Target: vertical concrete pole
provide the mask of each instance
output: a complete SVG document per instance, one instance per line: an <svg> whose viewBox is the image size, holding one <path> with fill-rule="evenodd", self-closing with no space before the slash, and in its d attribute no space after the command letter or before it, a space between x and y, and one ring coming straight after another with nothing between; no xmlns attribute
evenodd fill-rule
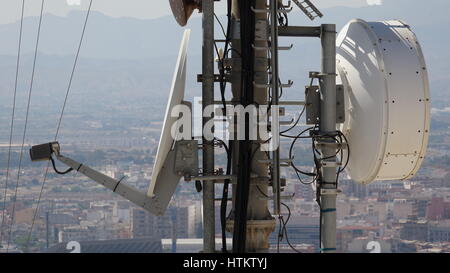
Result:
<svg viewBox="0 0 450 273"><path fill-rule="evenodd" d="M272 107L278 107L279 103L279 85L278 52L278 0L270 0L270 19L272 27L271 30L271 54L272 88ZM274 151L272 153L272 180L274 192L274 214L279 215L280 213L280 165L280 151L278 146L280 129L279 122L276 118L278 118L278 114L272 116L272 122L271 126L273 143L275 143Z"/></svg>

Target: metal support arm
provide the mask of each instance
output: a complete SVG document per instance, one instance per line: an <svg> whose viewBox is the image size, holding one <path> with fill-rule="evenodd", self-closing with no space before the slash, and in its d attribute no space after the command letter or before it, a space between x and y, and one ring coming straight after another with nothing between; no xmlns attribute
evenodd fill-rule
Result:
<svg viewBox="0 0 450 273"><path fill-rule="evenodd" d="M281 27L278 27L279 35L279 36L284 37L315 37L319 38L321 35L321 27L319 26L285 26Z"/></svg>
<svg viewBox="0 0 450 273"><path fill-rule="evenodd" d="M122 183L122 180L117 180L103 174L85 165L70 158L60 155L60 147L58 142L47 143L33 146L30 150L30 157L33 162L40 161L46 161L51 160L55 169L58 173L64 174L73 170L75 170L116 193L140 207L144 208L151 213L157 215L162 215L165 209L162 205L163 203L159 201L157 196L151 197L144 193L126 184ZM57 171L54 163L53 155L55 155L57 160L71 168L68 171L61 173Z"/></svg>
<svg viewBox="0 0 450 273"><path fill-rule="evenodd" d="M105 175L100 172L95 170L72 159L61 155L56 155L57 160L66 165L70 167L89 178L107 188L116 193L140 207L141 207L153 214L158 215L162 215L162 210L159 205L157 197L148 197L145 193L138 190L128 185L121 182L121 180L117 180Z"/></svg>

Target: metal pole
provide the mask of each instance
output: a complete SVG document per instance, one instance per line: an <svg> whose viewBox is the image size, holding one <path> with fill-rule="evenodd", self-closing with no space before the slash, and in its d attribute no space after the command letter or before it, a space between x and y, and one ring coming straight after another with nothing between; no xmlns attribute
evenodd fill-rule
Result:
<svg viewBox="0 0 450 273"><path fill-rule="evenodd" d="M278 0L271 0L270 5L271 16L270 22L271 26L271 60L272 82L272 107L277 108L279 103L279 82L278 59ZM274 214L279 215L280 213L280 158L279 147L273 147L275 148L272 154L272 177L274 200ZM271 126L273 143L278 146L279 140L279 125L278 114L272 116L272 121Z"/></svg>
<svg viewBox="0 0 450 273"><path fill-rule="evenodd" d="M46 215L46 249L50 248L49 247L49 213L47 210Z"/></svg>
<svg viewBox="0 0 450 273"><path fill-rule="evenodd" d="M172 221L172 253L176 253L177 251L177 208L173 208L172 211L171 219Z"/></svg>
<svg viewBox="0 0 450 273"><path fill-rule="evenodd" d="M321 103L320 134L323 135L336 133L336 26L332 24L322 25L321 45L322 43L322 74L320 79ZM321 251L327 253L336 252L336 199L337 195L336 164L326 164L327 166L322 167L322 178L320 182L321 222ZM326 144L330 142L335 143L331 138L324 137L322 140L324 144L322 151L322 156L327 162L336 162L336 148Z"/></svg>
<svg viewBox="0 0 450 273"><path fill-rule="evenodd" d="M214 104L214 0L202 0L203 20L203 73L203 81L202 92L203 110L209 105ZM215 252L215 224L214 183L206 181L203 184L203 251L206 253L211 253ZM203 142L204 146L203 153L203 175L212 175L214 171L214 147L212 141L207 141L203 136ZM203 117L203 128L213 117Z"/></svg>

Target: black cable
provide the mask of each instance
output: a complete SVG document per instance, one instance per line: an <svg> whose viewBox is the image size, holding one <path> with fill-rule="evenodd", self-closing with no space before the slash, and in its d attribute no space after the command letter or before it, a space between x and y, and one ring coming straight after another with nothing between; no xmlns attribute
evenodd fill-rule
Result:
<svg viewBox="0 0 450 273"><path fill-rule="evenodd" d="M70 168L65 171L58 171L56 167L55 161L51 156L50 160L52 164L54 170L57 174L64 175L71 172L72 170L73 172L73 168Z"/></svg>
<svg viewBox="0 0 450 273"><path fill-rule="evenodd" d="M113 190L113 192L117 192L116 191L120 184L123 180L123 178L124 180L126 176L124 176L121 178L120 179L115 186ZM77 169L80 170L78 169L82 166L80 165L81 166Z"/></svg>
<svg viewBox="0 0 450 273"><path fill-rule="evenodd" d="M221 66L219 70L220 74L220 88L221 98L223 106L223 114L226 118L226 103L225 94L227 82L225 80L225 70L224 59L228 57L228 54L232 48L229 47L231 40L231 0L227 0L227 29L226 32L223 25L215 13L214 15L220 26L225 37L225 43L224 54L220 62ZM222 196L220 211L222 243L222 252L227 253L226 234L226 215L228 200L229 187L230 179L224 180ZM217 141L221 142L225 149L227 154L226 176L231 174L232 154L232 148L233 146L231 141L229 141L228 147L222 139ZM215 43L215 47L217 52L218 58L220 58L219 49L218 51L217 46Z"/></svg>
<svg viewBox="0 0 450 273"><path fill-rule="evenodd" d="M233 48L230 48L226 51L225 51L227 55L231 50L231 52L235 52L239 57L242 57L241 52L240 52L237 50Z"/></svg>
<svg viewBox="0 0 450 273"><path fill-rule="evenodd" d="M294 158L293 153L293 148L298 139L300 139L299 137L303 135L305 133L315 128L313 127L309 127L301 132L297 135L297 139L296 137L291 144L289 151L289 158L293 159ZM304 175L311 176L315 176L318 174L314 173L306 172L302 171L296 167L294 163L291 164L294 169L295 170L300 173Z"/></svg>
<svg viewBox="0 0 450 273"><path fill-rule="evenodd" d="M215 12L214 15L214 16L216 20L220 26L221 29L224 36L227 37L227 35L224 27L222 23L216 14Z"/></svg>
<svg viewBox="0 0 450 273"><path fill-rule="evenodd" d="M250 166L251 168L250 154L252 150L252 142L249 138L249 128L246 126L245 140L239 141L239 158L238 162L239 166L237 173L238 178L236 187L234 224L233 233L233 253L245 253L246 249L247 217L248 202L250 186ZM253 84L254 76L254 51L253 47L255 36L255 15L251 8L255 8L255 0L249 1L239 1L240 14L241 19L240 26L242 62L241 63L241 95L240 102L243 107L253 104L254 98L254 88ZM246 115L246 124L248 124L248 118Z"/></svg>
<svg viewBox="0 0 450 273"><path fill-rule="evenodd" d="M281 202L281 204L287 208L288 212L288 217L286 221L285 222L282 216L281 219L281 220L283 224L284 235L286 239L286 241L291 249L298 253L302 253L302 252L296 249L291 243L289 239L287 228L287 225L291 217L291 211L289 207L285 203Z"/></svg>
<svg viewBox="0 0 450 273"><path fill-rule="evenodd" d="M281 78L279 77L278 79L280 92L279 95L279 100L283 95L283 90Z"/></svg>
<svg viewBox="0 0 450 273"><path fill-rule="evenodd" d="M285 130L280 132L280 135L283 136L283 134L284 134L294 129L298 124L306 109L306 105L304 105L301 112L300 113L295 123L289 128Z"/></svg>
<svg viewBox="0 0 450 273"><path fill-rule="evenodd" d="M343 159L343 148L344 150L342 138L343 140L344 138L346 145L347 143L347 155L346 162L343 167L341 167L337 170L335 185L337 189L338 186L339 176L346 168L348 164L350 157L350 148L348 144L348 141L346 137L341 131L337 131L336 134L339 138L339 140L336 139L335 136L328 134L325 136L332 137L339 145L339 150L341 154L341 158L340 159L342 165ZM322 244L322 218L323 220L322 206L320 200L320 196L321 186L322 182L321 182L317 184L316 195L316 201L319 207L320 212L319 225L319 236L320 248L322 247L321 242ZM320 169L318 169L318 174L319 176L318 181L322 181L321 176ZM319 161L316 156L316 155L315 151L314 154L315 160ZM313 151L318 149L314 149L314 143L313 146Z"/></svg>
<svg viewBox="0 0 450 273"><path fill-rule="evenodd" d="M21 50L22 40L23 26L24 12L25 0L23 0L22 3L21 13L20 26L18 46L18 51L16 65L15 83L14 88L13 103L11 119L10 130L9 143L7 163L6 178L5 183L3 203L2 212L2 219L0 229L0 244L3 240L3 231L5 216L7 193L9 177L10 169L10 165L12 146L13 132L15 117L16 100L17 94L18 78L20 62Z"/></svg>
<svg viewBox="0 0 450 273"><path fill-rule="evenodd" d="M6 252L8 252L12 233L12 227L14 223L16 203L20 178L21 169L22 165L23 153L23 148L24 148L27 129L29 114L31 103L31 99L34 81L35 72L38 50L39 42L40 38L42 21L43 15L44 4L45 0L42 0L38 27L35 48L30 85L28 96L28 100L27 104L25 121L22 139L21 151L20 152L18 169L16 183L15 188L13 205L11 215L11 221L8 238Z"/></svg>
<svg viewBox="0 0 450 273"><path fill-rule="evenodd" d="M291 217L291 212L290 208L284 203L282 202L280 203L288 209L288 217L286 221L284 221L284 217L280 214L278 218L279 222L279 228L277 240L277 253L279 253L280 244L282 241L284 237L285 237L288 244L295 252L300 253L302 253L296 249L292 245L289 240L288 235L287 229L287 225ZM258 185L256 187L262 196L266 198L269 198L267 194L264 193Z"/></svg>
<svg viewBox="0 0 450 273"><path fill-rule="evenodd" d="M281 252L280 251L280 244L283 238L282 220L282 215L279 215L278 218L279 223L279 227L277 239L277 253Z"/></svg>
<svg viewBox="0 0 450 273"><path fill-rule="evenodd" d="M350 155L350 148L348 140L346 136L341 132L339 132L342 138L343 137L344 139L346 144L347 154L346 162L344 166L345 167L343 167L339 169L339 173L342 173L347 167L349 163ZM341 160L342 162L342 159Z"/></svg>
<svg viewBox="0 0 450 273"><path fill-rule="evenodd" d="M350 147L347 139L345 135L341 132L339 132L341 137L344 138L346 144L347 154L346 162L342 168L341 166L338 170L336 178L336 187L338 187L339 179L340 174L346 169L349 163L350 157ZM343 160L343 147L341 147L341 163Z"/></svg>
<svg viewBox="0 0 450 273"><path fill-rule="evenodd" d="M224 182L223 190L220 209L222 240L222 252L227 252L226 239L226 216L228 197L229 186L230 180L226 179ZM228 147L223 140L216 138L215 139L216 141L222 144L226 152L227 156L227 164L226 175L230 175L231 173L231 160L232 146Z"/></svg>
<svg viewBox="0 0 450 273"><path fill-rule="evenodd" d="M224 182L223 189L221 204L221 214L222 236L222 248L223 252L227 252L226 237L226 214L227 208L228 198L230 179L226 179ZM226 175L230 175L231 173L231 160L232 146L231 144L227 155L227 164Z"/></svg>
<svg viewBox="0 0 450 273"><path fill-rule="evenodd" d="M288 26L289 24L288 15L287 17L287 12L280 12L278 13L278 17L279 25L282 26ZM285 7L281 5L280 8L281 10L286 11L286 9Z"/></svg>
<svg viewBox="0 0 450 273"><path fill-rule="evenodd" d="M286 130L281 132L280 135L284 137L293 138L290 136L283 135L286 133L292 130L297 126L306 110L306 103L305 103L296 121L293 126ZM312 78L311 81L310 85L311 87L314 81L314 78Z"/></svg>
<svg viewBox="0 0 450 273"><path fill-rule="evenodd" d="M295 139L312 139L312 137L310 136L298 136L300 137L296 136L289 135L281 134L283 135L279 135L286 138Z"/></svg>

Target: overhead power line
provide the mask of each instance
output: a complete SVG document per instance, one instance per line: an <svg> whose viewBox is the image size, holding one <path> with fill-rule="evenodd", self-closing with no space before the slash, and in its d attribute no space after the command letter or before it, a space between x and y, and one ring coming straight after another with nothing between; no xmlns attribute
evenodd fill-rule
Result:
<svg viewBox="0 0 450 273"><path fill-rule="evenodd" d="M15 117L16 99L18 82L18 78L20 62L21 50L22 40L23 26L24 12L25 0L22 1L21 13L20 26L18 46L18 50L16 66L14 91L13 98L12 113L11 117L9 142L7 162L6 178L5 183L3 203L2 214L2 218L0 228L0 244L3 240L3 229L4 225L5 217L7 194L9 178L10 167L11 153L13 134Z"/></svg>
<svg viewBox="0 0 450 273"><path fill-rule="evenodd" d="M16 182L14 194L13 204L11 216L11 220L8 238L6 251L8 251L11 239L12 229L14 221L15 215L15 210L16 206L18 189L22 164L23 154L23 150L25 142L30 107L31 103L31 99L34 81L36 63L38 51L42 22L43 12L45 0L42 0L39 21L38 29L35 48L35 49L30 86L28 94L28 99L26 112L25 123L22 137L22 141L19 159L19 163Z"/></svg>
<svg viewBox="0 0 450 273"><path fill-rule="evenodd" d="M90 0L90 2L85 19L81 36L78 46L75 58L71 72L69 82L67 87L65 96L63 104L58 122L56 131L54 139L56 141L58 137L63 117L71 89L74 76L77 67L79 56L84 39L85 34L89 17L91 10L93 0ZM34 226L42 197L45 187L47 179L49 169L50 165L50 161L49 161L46 168L37 203L34 213L30 229L26 243L26 248L28 251L29 244L31 239Z"/></svg>

